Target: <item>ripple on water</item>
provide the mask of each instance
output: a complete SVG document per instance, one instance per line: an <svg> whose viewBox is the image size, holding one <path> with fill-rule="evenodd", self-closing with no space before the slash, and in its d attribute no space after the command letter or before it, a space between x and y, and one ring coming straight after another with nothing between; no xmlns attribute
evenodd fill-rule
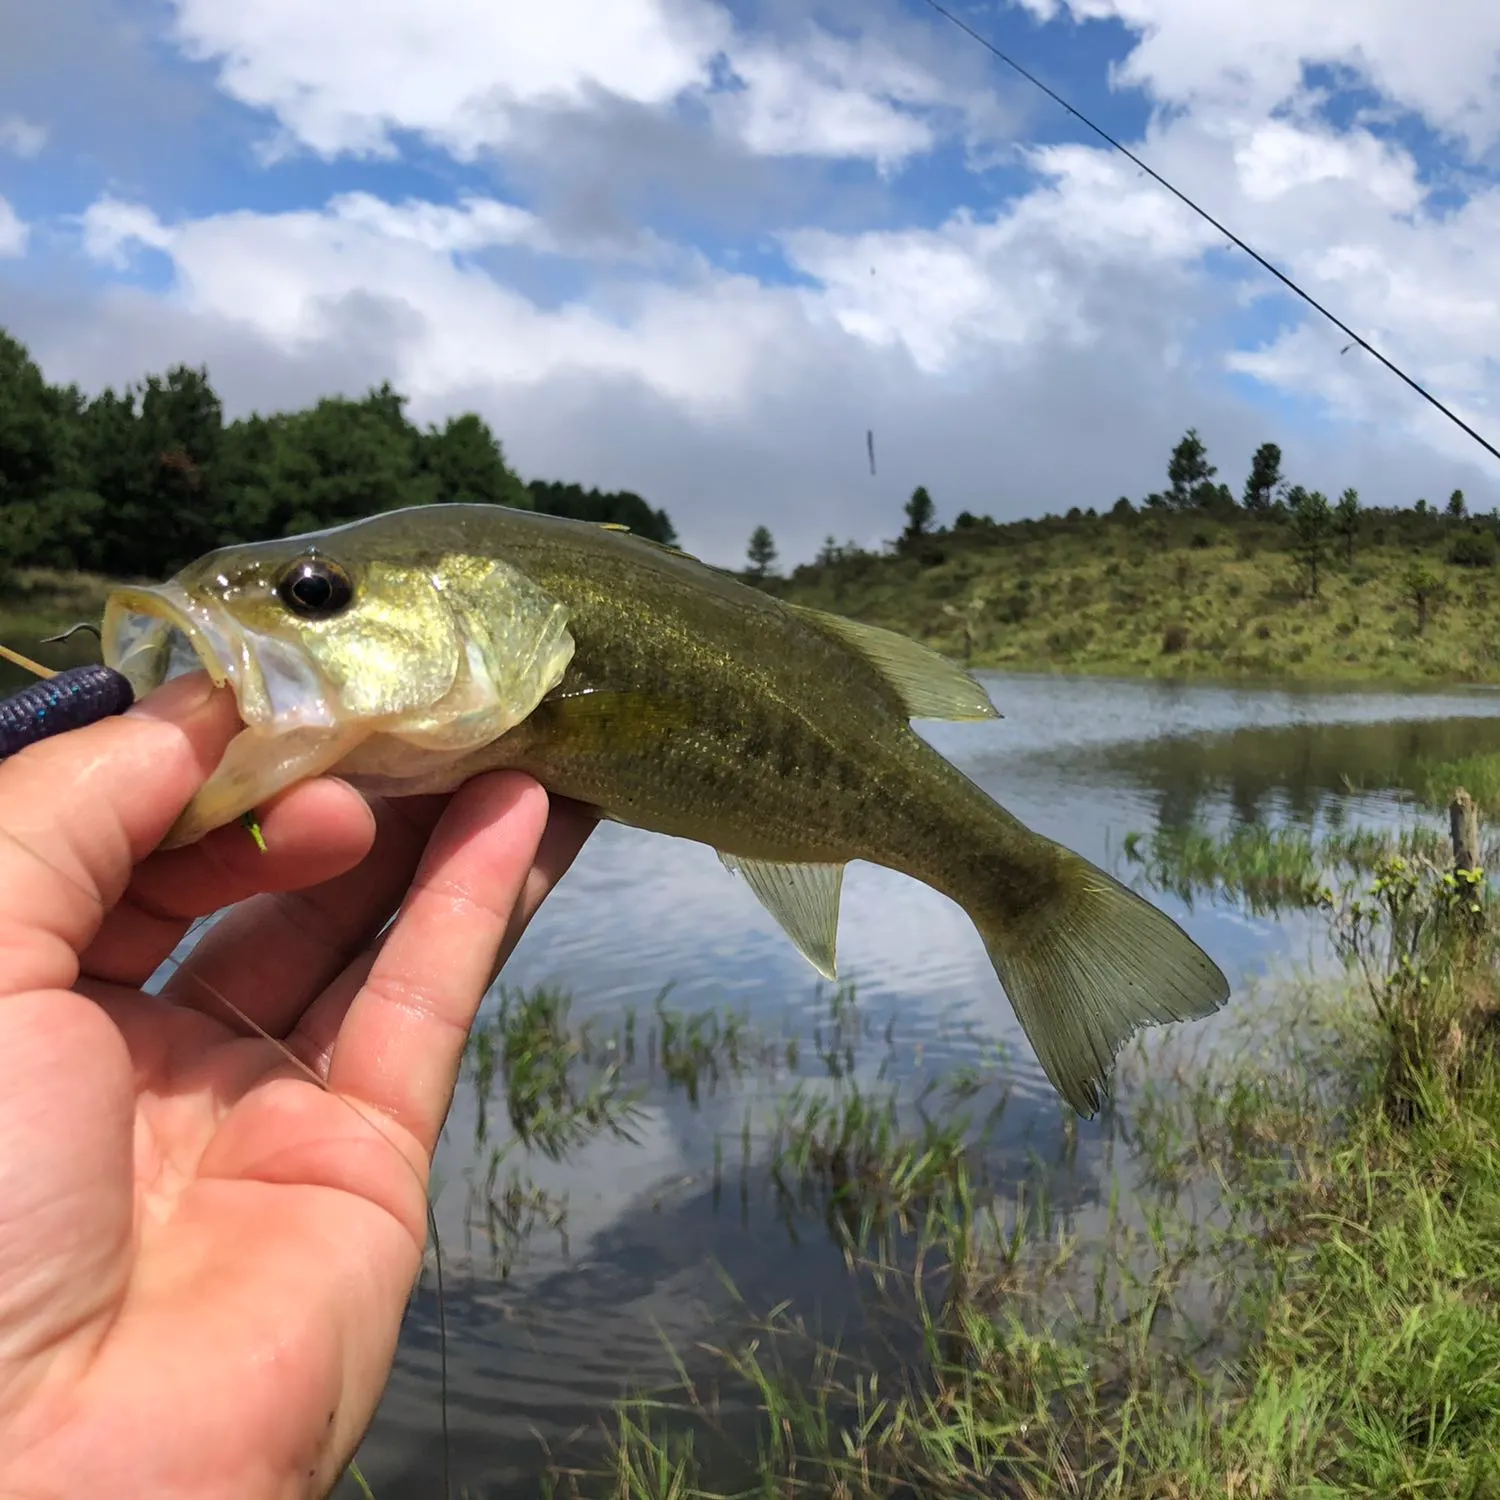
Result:
<svg viewBox="0 0 1500 1500"><path fill-rule="evenodd" d="M842 1261L826 1239L808 1233L792 1244L761 1174L752 1169L740 1200L738 1142L749 1109L762 1159L766 1125L787 1084L786 1073L723 1087L694 1108L649 1078L636 1143L596 1141L568 1165L537 1168L539 1182L570 1197L569 1256L544 1231L511 1279L456 1276L448 1307L455 1469L460 1480L493 1495L535 1495L539 1435L554 1446L601 1417L630 1384L670 1383L674 1369L661 1344L724 1336L736 1312L713 1267L722 1265L754 1307L789 1297L835 1322L851 1313ZM1185 820L1221 825L1247 816L1324 825L1337 820L1400 822L1413 816L1387 788L1404 758L1462 753L1500 742L1495 693L1361 693L999 676L987 679L1003 721L923 726L922 733L1025 822L1110 868L1127 834ZM740 1006L763 1032L803 1039L826 1020L829 994L746 888L701 847L604 824L522 941L504 976L511 986L554 982L574 995L574 1019L613 1028L629 1006L644 1014L667 983L676 1008ZM866 1086L898 1084L910 1095L943 1070L1006 1050L1015 1070L991 1165L1002 1184L1062 1149L1062 1118L966 915L945 899L896 873L856 864L847 875L838 953L866 1022L854 1074ZM436 1329L430 1289L414 1300L391 1385L361 1457L380 1500L430 1496L439 1470ZM1246 980L1313 952L1314 928L1304 920L1268 921L1227 908L1158 900L1224 966L1244 1004ZM474 1106L460 1095L440 1158L444 1242L458 1258L463 1210L457 1177L469 1160ZM1078 1128L1070 1200L1083 1214L1108 1191L1108 1129L1096 1121ZM1230 1012L1202 1026L1206 1046L1234 1031ZM711 1185L716 1137L725 1151L720 1194ZM1344 779L1353 770L1369 789L1351 795Z"/></svg>

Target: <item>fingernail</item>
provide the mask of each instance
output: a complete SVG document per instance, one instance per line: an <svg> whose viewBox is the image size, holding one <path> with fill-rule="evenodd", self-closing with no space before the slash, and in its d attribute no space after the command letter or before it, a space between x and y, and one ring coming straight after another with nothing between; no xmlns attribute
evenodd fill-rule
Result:
<svg viewBox="0 0 1500 1500"><path fill-rule="evenodd" d="M180 721L195 714L212 701L219 689L205 671L196 671L173 679L150 692L127 712L132 715L157 719Z"/></svg>

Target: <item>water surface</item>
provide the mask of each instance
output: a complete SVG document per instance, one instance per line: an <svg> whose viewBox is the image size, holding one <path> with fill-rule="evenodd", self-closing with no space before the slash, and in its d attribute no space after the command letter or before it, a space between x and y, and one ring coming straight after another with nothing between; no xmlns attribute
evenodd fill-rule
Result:
<svg viewBox="0 0 1500 1500"><path fill-rule="evenodd" d="M666 1348L726 1337L740 1311L725 1277L752 1310L787 1299L831 1336L847 1335L858 1316L841 1255L810 1212L788 1214L769 1185L763 1163L775 1108L795 1075L831 1087L815 1053L830 1042L829 994L746 889L706 848L604 824L523 940L503 978L509 986L559 985L573 996L573 1018L615 1033L628 1009L641 1013L642 1050L631 1075L646 1089L631 1141L601 1138L561 1165L517 1155L537 1190L567 1204L560 1226L539 1225L501 1271L471 1224L466 1184L477 1171L473 1090L461 1090L439 1154L437 1211L446 1253L450 1442L455 1485L491 1497L534 1497L545 1451L566 1452L577 1433L607 1422L611 1402L634 1386L670 1383L674 1369ZM1114 870L1126 835L1192 824L1396 825L1419 815L1392 789L1412 763L1500 750L1500 696L1490 689L1391 692L986 675L1001 721L922 726L933 744L1029 825ZM1002 1195L1048 1163L1054 1202L1084 1225L1108 1196L1113 1168L1108 1121L1088 1122L1071 1138L966 916L944 898L891 872L856 864L845 880L838 958L858 1000L848 1061L861 1083L896 1082L908 1098L958 1066L983 1062L1005 1104L985 1155L989 1186ZM437 1494L441 1457L436 1298L429 1278L412 1300L393 1377L359 1460L380 1500ZM798 1067L761 1068L692 1102L655 1076L643 1057L652 1001L668 983L675 1008L737 1007L762 1034L799 1042ZM1228 972L1236 992L1227 1013L1191 1029L1210 1045L1251 1005L1259 977L1320 954L1309 923L1252 919L1235 909L1154 896ZM36 653L54 666L89 657L86 644ZM22 680L0 662L0 693Z"/></svg>
<svg viewBox="0 0 1500 1500"><path fill-rule="evenodd" d="M725 1333L737 1312L725 1274L749 1307L764 1310L785 1297L836 1335L856 1316L840 1255L810 1215L788 1223L756 1162L788 1071L757 1075L692 1104L638 1069L648 1091L635 1143L601 1139L564 1165L527 1163L541 1187L568 1196L566 1236L541 1228L503 1277L464 1257L464 1175L473 1168L474 1100L461 1092L439 1158L439 1216L450 1261L448 1319L454 1483L494 1497L535 1496L542 1455L608 1418L609 1402L632 1387L672 1381L664 1340L682 1348ZM1493 691L1377 692L985 675L1002 721L922 726L927 738L1029 825L1114 870L1126 834L1191 823L1400 824L1419 816L1392 788L1408 763L1500 750L1500 698ZM826 1025L829 995L746 889L697 846L606 824L526 936L503 978L510 985L559 984L574 996L574 1015L612 1031L628 1008L645 1012L667 982L676 1007L738 1006L766 1033L807 1039ZM855 984L864 1037L853 1060L858 1079L896 1079L909 1095L955 1066L1006 1055L1005 1105L986 1163L998 1193L1063 1153L1063 1120L966 917L943 897L890 872L856 864L846 876L839 947L841 978ZM381 1500L433 1494L440 1463L435 1302L428 1282L413 1301L391 1386L360 1456ZM1228 907L1196 906L1154 896L1220 963L1236 988L1231 1012L1201 1025L1209 1044L1264 974L1316 955L1306 922L1256 920ZM1055 1201L1086 1216L1108 1196L1111 1157L1107 1121L1082 1125L1052 1186ZM753 1133L749 1167L740 1161L747 1120Z"/></svg>

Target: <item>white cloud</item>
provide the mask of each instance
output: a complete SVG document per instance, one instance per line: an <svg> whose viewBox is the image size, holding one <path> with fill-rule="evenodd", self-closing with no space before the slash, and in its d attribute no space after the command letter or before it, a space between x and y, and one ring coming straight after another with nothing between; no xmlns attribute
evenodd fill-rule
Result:
<svg viewBox="0 0 1500 1500"><path fill-rule="evenodd" d="M1232 485L1259 440L1280 441L1298 478L1331 492L1353 482L1372 503L1485 485L1469 467L1478 452L1338 332L1285 303L1272 279L1223 247L1216 232L1113 152L1072 143L1011 153L1032 176L1008 199L944 164L930 179L892 178L879 196L748 198L722 260L759 269L777 247L798 281L757 270L732 275L689 243L667 241L636 197L609 189L644 157L689 208L720 186L724 162L792 180L786 156L871 160L885 170L972 136L983 112L889 16L832 32L802 18L780 32L746 29L710 0L620 0L592 35L568 0L530 12L468 0L375 4L352 29L330 0L280 0L255 7L177 0L182 35L236 97L270 110L301 147L330 154L398 150L407 131L460 157L490 145L545 165L557 191L522 208L480 191L446 204L347 191L318 206L163 220L143 204L102 197L82 217L84 249L101 265L128 268L142 246L161 252L172 268L164 291L124 290L85 312L16 304L53 378L118 381L183 359L206 362L230 407L285 405L391 378L423 421L469 406L487 415L523 472L638 489L673 512L690 544L727 561L756 520L771 523L786 559L807 555L827 531L869 542L893 532L904 493L926 482L944 507L1016 516L1158 489L1170 444L1196 424ZM1072 0L1071 14L1123 15L1142 30L1126 69L1163 102L1140 147L1146 157L1484 430L1500 416L1500 187L1472 171L1466 201L1435 208L1414 154L1368 121L1336 129L1302 83L1300 60L1347 61L1369 79L1393 74L1392 27L1418 47L1417 23L1380 4L1305 12L1272 0L1253 29L1217 0ZM1290 400L1291 416L1270 416L1225 375L1250 377ZM541 113L567 108L566 150L548 156ZM865 429L877 431L878 477L864 463Z"/></svg>
<svg viewBox="0 0 1500 1500"><path fill-rule="evenodd" d="M798 45L754 46L735 51L732 66L742 87L713 97L713 112L719 123L755 153L769 155L818 155L839 158L869 158L886 169L932 148L938 136L932 121L910 111L932 104L942 96L931 73L895 55L882 44L838 38L811 26Z"/></svg>
<svg viewBox="0 0 1500 1500"><path fill-rule="evenodd" d="M29 238L29 226L21 220L13 208L4 198L0 196L0 258L19 257L25 254Z"/></svg>
<svg viewBox="0 0 1500 1500"><path fill-rule="evenodd" d="M457 207L422 204L388 205L365 193L335 197L324 210L265 215L236 212L162 226L147 209L106 198L84 215L86 244L97 258L118 260L133 240L169 253L175 270L174 301L205 318L242 323L283 350L307 349L335 335L351 297L403 310L412 335L390 353L402 387L429 406L468 384L538 384L571 369L637 380L658 395L699 411L721 410L742 400L751 365L767 354L796 305L791 293L767 294L751 279L703 272L695 285L628 287L548 313L464 259L461 253L525 241L536 227L530 216L496 200L472 199Z"/></svg>
<svg viewBox="0 0 1500 1500"><path fill-rule="evenodd" d="M46 144L48 132L45 127L15 114L0 116L0 151L25 159L37 156Z"/></svg>
<svg viewBox="0 0 1500 1500"><path fill-rule="evenodd" d="M1249 5L1240 0L1017 0L1044 20L1064 12L1079 20L1118 19L1141 37L1118 72L1120 82L1148 88L1156 99L1181 105L1205 102L1264 114L1300 92L1305 66L1316 65L1349 71L1399 106L1418 112L1438 128L1461 137L1476 152L1500 141L1500 10L1487 0L1448 0L1436 7L1405 0L1261 0Z"/></svg>
<svg viewBox="0 0 1500 1500"><path fill-rule="evenodd" d="M275 149L298 145L324 155L395 153L395 132L416 132L462 158L513 144L525 112L587 109L607 97L663 112L685 103L704 105L719 130L754 154L865 159L887 169L931 148L938 138L933 113L961 118L975 135L995 130L1000 112L984 93L955 86L884 39L839 37L808 21L783 35L745 35L718 0L554 0L528 7L474 0L373 0L350 27L347 7L336 0L268 0L251 7L230 0L175 0L178 42L194 57L218 61L220 85L230 96L274 114L286 138Z"/></svg>
<svg viewBox="0 0 1500 1500"><path fill-rule="evenodd" d="M431 251L445 253L469 252L504 245L528 244L539 247L547 238L537 216L508 203L471 196L456 207L412 200L400 205L391 205L371 194L356 192L338 196L329 203L326 218L363 229L375 236L411 242Z"/></svg>
<svg viewBox="0 0 1500 1500"><path fill-rule="evenodd" d="M879 346L902 345L920 369L941 376L964 362L1005 349L1031 351L1049 338L1083 346L1102 334L1098 308L1084 311L1096 278L1113 268L1188 267L1215 238L1214 233L1183 208L1131 188L1132 171L1115 157L1083 147L1057 146L1031 153L1043 184L986 220L962 211L935 229L874 232L851 236L804 230L784 237L791 260L820 287L810 300L846 332Z"/></svg>
<svg viewBox="0 0 1500 1500"><path fill-rule="evenodd" d="M1307 188L1322 194L1332 183L1353 183L1390 214L1410 214L1418 209L1424 196L1411 156L1359 129L1340 135L1327 128L1303 127L1275 118L1255 127L1236 145L1235 158L1241 192L1252 202L1264 203Z"/></svg>
<svg viewBox="0 0 1500 1500"><path fill-rule="evenodd" d="M148 208L106 195L89 206L81 217L84 250L92 259L123 269L129 264L133 251L140 246L165 251L171 248L173 235Z"/></svg>
<svg viewBox="0 0 1500 1500"><path fill-rule="evenodd" d="M419 132L464 158L509 139L513 111L530 106L577 106L597 90L645 105L663 105L699 81L727 37L727 16L715 6L699 3L678 7L661 0L553 0L530 6L496 4L491 0L368 0L352 25L349 8L336 0L264 0L253 6L234 0L175 0L178 40L195 56L220 62L221 87L245 103L271 111L302 145L323 154L394 152L391 131Z"/></svg>

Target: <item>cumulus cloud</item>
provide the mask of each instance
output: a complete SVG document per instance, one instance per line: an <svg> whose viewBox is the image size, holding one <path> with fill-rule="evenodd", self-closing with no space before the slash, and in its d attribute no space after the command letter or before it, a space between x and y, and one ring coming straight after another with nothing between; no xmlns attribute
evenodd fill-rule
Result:
<svg viewBox="0 0 1500 1500"><path fill-rule="evenodd" d="M138 249L144 247L165 251L171 247L173 236L150 209L106 195L88 206L80 220L84 250L90 257L109 266L124 268Z"/></svg>
<svg viewBox="0 0 1500 1500"><path fill-rule="evenodd" d="M999 176L964 153L1014 126L1014 109L984 101L972 60L894 0L747 16L708 0L621 0L591 29L572 0L526 12L469 0L367 7L357 28L328 0L175 0L178 40L230 96L273 118L286 148L345 163L439 151L445 171L483 155L467 175L379 178L272 207L182 208L117 188L78 208L76 241L89 269L119 282L103 296L0 287L0 320L30 339L53 378L117 382L180 360L206 363L231 410L287 405L392 379L424 421L470 406L490 419L523 473L636 488L670 510L689 544L720 561L737 557L753 524L771 524L786 559L807 556L827 533L871 543L895 532L904 495L927 483L947 516L961 508L1004 516L1095 505L1160 487L1170 444L1195 424L1233 485L1260 440L1280 441L1297 478L1333 492L1352 482L1376 505L1460 486L1482 499L1474 448L1328 325L1309 318L1208 226L1117 155L1087 142L1012 149ZM1431 48L1420 17L1393 6L1262 7L1252 29L1229 0L1023 0L1037 15L1124 20L1134 38L1116 73L1158 106L1139 148L1157 166L1483 427L1495 422L1500 186L1472 160L1457 193L1391 119L1406 109L1479 151L1488 96L1472 58L1444 100L1399 47ZM1338 119L1309 65L1353 70L1365 90ZM876 430L879 475L865 465L865 429ZM1475 51L1500 27L1478 16Z"/></svg>
<svg viewBox="0 0 1500 1500"><path fill-rule="evenodd" d="M839 36L810 20L773 39L742 32L727 6L710 0L556 0L534 7L496 5L486 0L432 0L418 8L402 0L374 0L351 27L348 8L334 0L269 0L250 8L232 0L174 0L177 38L193 56L218 65L220 85L237 99L273 114L283 132L278 149L301 147L330 157L344 153L393 155L398 132L421 134L461 158L516 145L527 133L527 116L572 111L610 99L662 111L697 105L727 134L753 153L865 158L887 168L931 148L937 137L931 113L967 120L972 131L997 120L996 108L977 90L962 88L878 35Z"/></svg>
<svg viewBox="0 0 1500 1500"><path fill-rule="evenodd" d="M770 155L825 155L835 157L869 157L885 169L932 148L938 137L934 122L917 112L936 101L935 81L931 73L880 44L839 38L811 26L801 47L753 46L737 52L732 64L736 88L713 96L710 110L718 122L754 152Z"/></svg>
<svg viewBox="0 0 1500 1500"><path fill-rule="evenodd" d="M14 209L4 198L0 196L0 257L19 257L25 254L29 237L29 226L22 221Z"/></svg>
<svg viewBox="0 0 1500 1500"><path fill-rule="evenodd" d="M348 7L331 0L269 0L250 7L231 0L175 0L178 39L194 56L219 63L221 87L242 101L272 112L298 142L319 153L394 152L393 130L425 134L461 156L506 143L514 113L527 106L576 104L597 91L644 103L662 104L699 81L727 37L728 17L713 5L672 6L660 0L614 0L606 7L583 0L556 0L530 7L496 5L484 0L432 0L419 8L401 0L370 0L352 25Z"/></svg>
<svg viewBox="0 0 1500 1500"><path fill-rule="evenodd" d="M1079 21L1110 19L1120 21L1140 38L1116 73L1120 83L1147 88L1155 99L1177 105L1205 104L1263 115L1303 94L1308 68L1333 69L1358 79L1390 105L1418 113L1433 126L1462 140L1471 151L1482 152L1500 141L1500 12L1486 0L1449 0L1438 10L1398 0L1259 0L1253 7L1233 0L1015 0L1044 21L1064 13Z"/></svg>

